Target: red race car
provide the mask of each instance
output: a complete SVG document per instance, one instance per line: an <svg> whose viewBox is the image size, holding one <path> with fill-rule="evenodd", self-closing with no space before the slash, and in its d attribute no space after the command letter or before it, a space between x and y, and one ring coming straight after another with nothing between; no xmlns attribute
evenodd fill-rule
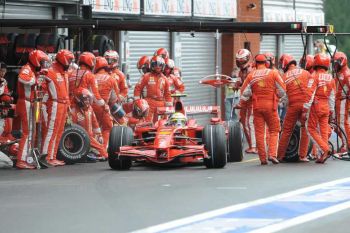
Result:
<svg viewBox="0 0 350 233"><path fill-rule="evenodd" d="M158 108L158 115L162 116L154 125L151 123L137 126L134 131L130 128L125 126L116 126L112 128L110 135L108 150L109 157L108 159L110 167L117 170L128 170L132 165L132 161L143 161L160 164L176 162L185 163L189 163L203 161L207 168L223 168L227 162L227 130L224 123L220 118L220 108L217 106L184 106L178 98L173 107L168 107ZM209 124L204 127L197 124L195 118L187 119L184 115L194 115L196 114L210 114L214 115L211 119Z"/></svg>

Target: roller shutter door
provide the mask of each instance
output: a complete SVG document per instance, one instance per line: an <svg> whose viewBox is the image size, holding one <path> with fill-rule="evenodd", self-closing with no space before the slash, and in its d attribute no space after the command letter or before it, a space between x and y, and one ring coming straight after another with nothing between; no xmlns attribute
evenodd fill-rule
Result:
<svg viewBox="0 0 350 233"><path fill-rule="evenodd" d="M137 83L141 76L137 68L137 62L140 57L144 55L152 56L157 49L162 47L167 49L170 53L170 32L160 32L138 31L130 31L128 35L129 39L130 52L129 63L129 73L131 82L133 86ZM130 90L130 95L133 95L133 90Z"/></svg>
<svg viewBox="0 0 350 233"><path fill-rule="evenodd" d="M215 38L213 33L195 33L195 37L193 37L188 33L180 33L181 41L181 65L183 80L186 87L185 92L189 95L183 100L186 105L217 105L216 96L216 89L208 86L200 85L199 80L204 77L211 74L215 74ZM201 115L195 118L201 123L203 123L209 119L209 115Z"/></svg>
<svg viewBox="0 0 350 233"><path fill-rule="evenodd" d="M289 35L284 37L284 53L290 54L295 58L298 63L303 54L303 45L302 40L300 35L296 36L291 36Z"/></svg>
<svg viewBox="0 0 350 233"><path fill-rule="evenodd" d="M273 35L263 35L262 38L260 48L260 52L263 53L267 52L271 52L276 55L277 53L277 47L276 49L277 43L277 36Z"/></svg>

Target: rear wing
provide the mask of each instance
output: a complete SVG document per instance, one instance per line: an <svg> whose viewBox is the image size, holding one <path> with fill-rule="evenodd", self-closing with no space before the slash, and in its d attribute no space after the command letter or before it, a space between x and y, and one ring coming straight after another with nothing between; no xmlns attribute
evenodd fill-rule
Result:
<svg viewBox="0 0 350 233"><path fill-rule="evenodd" d="M218 118L221 114L220 106L185 106L184 109L184 113L187 115L195 115L212 114L217 116ZM160 115L169 115L175 112L175 108L173 107L158 107L157 110L157 114Z"/></svg>

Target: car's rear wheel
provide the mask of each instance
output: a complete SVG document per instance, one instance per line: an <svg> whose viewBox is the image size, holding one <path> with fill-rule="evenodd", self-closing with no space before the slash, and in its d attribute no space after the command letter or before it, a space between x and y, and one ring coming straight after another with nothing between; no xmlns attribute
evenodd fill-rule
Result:
<svg viewBox="0 0 350 233"><path fill-rule="evenodd" d="M131 145L134 139L133 134L133 132L131 128L124 126L114 126L111 131L110 133L108 149L108 162L110 167L115 170L129 170L132 164L132 160L130 158L124 157L119 158L118 154L116 153L120 152L120 147L126 145Z"/></svg>
<svg viewBox="0 0 350 233"><path fill-rule="evenodd" d="M203 140L205 148L208 152L209 158L204 158L204 163L207 168L222 168L226 165L227 161L227 151L225 130L223 126L224 125L206 125L203 131Z"/></svg>
<svg viewBox="0 0 350 233"><path fill-rule="evenodd" d="M227 142L228 148L227 161L230 162L239 162L243 160L243 142L242 131L241 127L240 122L229 121L228 124L228 140L227 138L228 144Z"/></svg>

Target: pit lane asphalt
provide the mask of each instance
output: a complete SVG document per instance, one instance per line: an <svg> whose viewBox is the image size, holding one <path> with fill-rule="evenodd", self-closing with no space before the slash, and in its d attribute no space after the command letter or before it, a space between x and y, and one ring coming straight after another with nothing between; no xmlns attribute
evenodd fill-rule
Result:
<svg viewBox="0 0 350 233"><path fill-rule="evenodd" d="M114 171L110 169L107 163L81 164L59 167L43 170L25 171L13 169L5 170L0 170L0 232L9 233L49 232L53 233L60 232L127 232L231 205L267 197L305 187L350 176L350 162L329 159L325 165L316 164L312 162L306 164L300 163L261 166L255 155L247 155L242 163L230 163L223 169L207 169L201 166L173 167L169 168L149 167L138 165L132 167L130 171ZM347 220L350 216L350 209L326 217L284 230L282 232L348 232Z"/></svg>

